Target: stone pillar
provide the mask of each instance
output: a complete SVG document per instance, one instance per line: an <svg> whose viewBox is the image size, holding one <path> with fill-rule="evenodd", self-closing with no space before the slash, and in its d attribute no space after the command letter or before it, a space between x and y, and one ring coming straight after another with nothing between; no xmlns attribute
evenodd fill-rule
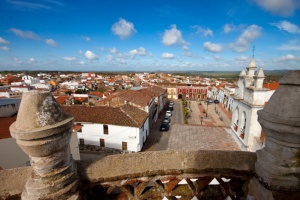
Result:
<svg viewBox="0 0 300 200"><path fill-rule="evenodd" d="M257 160L255 167L259 182L270 192L271 192L274 199L280 199L286 197L289 199L300 199L300 70L294 70L296 71L291 71L279 81L280 85L279 87L272 96L263 110L258 111L258 120L262 127L266 135L264 148L256 152L257 156ZM288 193L293 198L289 198L285 195L283 195Z"/></svg>
<svg viewBox="0 0 300 200"><path fill-rule="evenodd" d="M70 153L70 149L69 144L71 137L74 120L72 116L64 112L49 92L41 91L32 91L23 93L23 95L16 122L13 123L10 128L11 135L16 139L17 143L25 153L29 155L31 165L33 169L31 176L26 183L22 193L22 199L26 200L41 199L62 199L75 198L79 182L75 163Z"/></svg>

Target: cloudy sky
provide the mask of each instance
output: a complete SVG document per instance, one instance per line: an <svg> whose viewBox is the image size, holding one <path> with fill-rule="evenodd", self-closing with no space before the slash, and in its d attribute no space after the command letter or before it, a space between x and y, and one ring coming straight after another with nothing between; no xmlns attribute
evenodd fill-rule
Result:
<svg viewBox="0 0 300 200"><path fill-rule="evenodd" d="M67 0L0 0L0 70L59 70L102 71L129 70L139 71L170 70L206 70L239 71L247 66L254 53L256 64L264 69L300 69L300 0L294 0L132 0L87 0L83 1Z"/></svg>

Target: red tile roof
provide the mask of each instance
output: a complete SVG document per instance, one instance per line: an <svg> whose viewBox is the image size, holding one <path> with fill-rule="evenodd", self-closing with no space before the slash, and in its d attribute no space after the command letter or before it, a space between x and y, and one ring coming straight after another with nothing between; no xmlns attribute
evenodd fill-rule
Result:
<svg viewBox="0 0 300 200"><path fill-rule="evenodd" d="M56 98L57 103L60 104L60 105L65 103L65 100L70 98L70 96L60 96Z"/></svg>
<svg viewBox="0 0 300 200"><path fill-rule="evenodd" d="M263 87L266 88L270 89L271 90L277 90L278 86L279 88L279 83L277 82L273 82L271 83L263 84Z"/></svg>
<svg viewBox="0 0 300 200"><path fill-rule="evenodd" d="M90 91L90 95L94 95L99 97L102 98L104 93L96 91L92 91L91 93Z"/></svg>
<svg viewBox="0 0 300 200"><path fill-rule="evenodd" d="M9 128L12 123L16 121L16 116L12 117L1 117L0 120L0 139L10 138L11 137L10 133Z"/></svg>
<svg viewBox="0 0 300 200"><path fill-rule="evenodd" d="M63 110L68 113L72 114L74 117L76 122L90 122L104 124L109 124L122 126L139 127L143 125L145 121L148 117L148 113L130 105L123 105L125 106L113 108L115 107L95 106L96 107L81 106L62 106Z"/></svg>
<svg viewBox="0 0 300 200"><path fill-rule="evenodd" d="M148 106L150 102L153 97L150 93L150 95L145 92L146 93L137 91L130 90L126 92L119 95L120 98L127 101L143 107Z"/></svg>
<svg viewBox="0 0 300 200"><path fill-rule="evenodd" d="M81 102L81 103L86 101L88 98L86 97L74 97L74 101L76 101L76 100Z"/></svg>

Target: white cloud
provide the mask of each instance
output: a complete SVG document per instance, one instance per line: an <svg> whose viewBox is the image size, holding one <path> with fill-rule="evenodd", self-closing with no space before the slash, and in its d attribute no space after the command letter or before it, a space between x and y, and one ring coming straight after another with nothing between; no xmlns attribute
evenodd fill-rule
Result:
<svg viewBox="0 0 300 200"><path fill-rule="evenodd" d="M45 43L53 47L58 47L58 44L55 40L51 39L47 39L46 38Z"/></svg>
<svg viewBox="0 0 300 200"><path fill-rule="evenodd" d="M47 10L52 8L52 6L48 4L42 3L35 3L22 1L8 0L7 1L7 2L13 5L18 9L25 10L36 10L45 9ZM53 3L57 5L62 5L60 6L64 5L58 2L56 2L52 0L47 0L47 2Z"/></svg>
<svg viewBox="0 0 300 200"><path fill-rule="evenodd" d="M223 27L223 32L226 34L235 30L236 30L236 26L233 24L225 24Z"/></svg>
<svg viewBox="0 0 300 200"><path fill-rule="evenodd" d="M79 64L84 65L86 63L84 61L80 61Z"/></svg>
<svg viewBox="0 0 300 200"><path fill-rule="evenodd" d="M297 40L292 40L288 42L284 44L283 44L276 49L280 50L292 50L296 51L300 50L300 42Z"/></svg>
<svg viewBox="0 0 300 200"><path fill-rule="evenodd" d="M21 61L20 59L15 57L16 58L13 58L16 63L22 63L22 59Z"/></svg>
<svg viewBox="0 0 300 200"><path fill-rule="evenodd" d="M266 11L267 11L280 16L292 16L297 9L300 8L300 4L299 0L252 0L259 6Z"/></svg>
<svg viewBox="0 0 300 200"><path fill-rule="evenodd" d="M109 48L110 53L113 53L114 54L118 52L118 50L114 47L110 49Z"/></svg>
<svg viewBox="0 0 300 200"><path fill-rule="evenodd" d="M182 48L183 50L188 51L189 49L190 48L186 45L183 45Z"/></svg>
<svg viewBox="0 0 300 200"><path fill-rule="evenodd" d="M15 34L15 35L24 39L28 39L41 40L41 38L35 33L31 31L25 31L18 29L14 28L12 28L9 30Z"/></svg>
<svg viewBox="0 0 300 200"><path fill-rule="evenodd" d="M214 60L219 61L223 60L220 56L216 55L213 56Z"/></svg>
<svg viewBox="0 0 300 200"><path fill-rule="evenodd" d="M175 57L175 55L171 53L163 53L161 56L162 58L167 59L174 59Z"/></svg>
<svg viewBox="0 0 300 200"><path fill-rule="evenodd" d="M166 29L162 39L162 43L167 46L171 46L176 44L179 45L183 45L187 43L183 40L181 31L176 28L176 25L171 25L171 29L167 30Z"/></svg>
<svg viewBox="0 0 300 200"><path fill-rule="evenodd" d="M249 47L249 43L250 43L260 36L262 32L262 28L259 26L255 25L251 25L241 34L235 43L230 44L230 45L235 52L239 52L239 53L247 51Z"/></svg>
<svg viewBox="0 0 300 200"><path fill-rule="evenodd" d="M126 65L128 63L123 59L117 59L117 61L119 64Z"/></svg>
<svg viewBox="0 0 300 200"><path fill-rule="evenodd" d="M78 53L81 54L84 52L82 50L78 50Z"/></svg>
<svg viewBox="0 0 300 200"><path fill-rule="evenodd" d="M204 34L202 35L206 37L209 36L213 36L213 32L212 30L208 28L204 28L200 26L196 25L191 27L194 29L196 29L196 33L199 34Z"/></svg>
<svg viewBox="0 0 300 200"><path fill-rule="evenodd" d="M7 51L11 50L10 49L9 47L5 46L0 46L0 50Z"/></svg>
<svg viewBox="0 0 300 200"><path fill-rule="evenodd" d="M75 61L76 59L76 57L63 57L64 60L71 61Z"/></svg>
<svg viewBox="0 0 300 200"><path fill-rule="evenodd" d="M183 56L194 58L200 58L202 57L189 51L186 51L180 54Z"/></svg>
<svg viewBox="0 0 300 200"><path fill-rule="evenodd" d="M0 44L9 44L10 42L1 37L0 38Z"/></svg>
<svg viewBox="0 0 300 200"><path fill-rule="evenodd" d="M37 62L36 59L32 58L29 58L28 61L28 63L33 63Z"/></svg>
<svg viewBox="0 0 300 200"><path fill-rule="evenodd" d="M92 60L98 60L99 58L100 57L96 54L88 50L89 51L84 52L86 53L84 54L87 59Z"/></svg>
<svg viewBox="0 0 300 200"><path fill-rule="evenodd" d="M287 54L287 55L279 57L280 58L275 58L274 57L273 62L277 63L289 61L300 61L300 58L298 58L291 54Z"/></svg>
<svg viewBox="0 0 300 200"><path fill-rule="evenodd" d="M218 52L222 51L222 49L223 49L221 44L218 44L209 42L205 42L203 45L203 48L207 51L215 53Z"/></svg>
<svg viewBox="0 0 300 200"><path fill-rule="evenodd" d="M131 57L135 57L136 55L145 56L147 53L145 48L143 47L139 47L141 48L131 50L130 49L129 54Z"/></svg>
<svg viewBox="0 0 300 200"><path fill-rule="evenodd" d="M276 23L271 23L271 25L276 26L278 29L286 31L289 33L296 34L300 34L300 27L299 27L296 25L289 22L289 21L284 20Z"/></svg>
<svg viewBox="0 0 300 200"><path fill-rule="evenodd" d="M121 18L119 21L114 24L113 25L111 29L114 34L119 36L121 39L125 39L129 37L134 33L137 31L135 29L133 23L129 22L128 22L124 19Z"/></svg>
<svg viewBox="0 0 300 200"><path fill-rule="evenodd" d="M248 57L244 56L238 56L240 57L236 57L235 60L240 61L248 61Z"/></svg>
<svg viewBox="0 0 300 200"><path fill-rule="evenodd" d="M111 61L115 58L111 55L107 55L105 56L106 60Z"/></svg>
<svg viewBox="0 0 300 200"><path fill-rule="evenodd" d="M90 37L84 36L82 36L82 39L86 41L91 41Z"/></svg>

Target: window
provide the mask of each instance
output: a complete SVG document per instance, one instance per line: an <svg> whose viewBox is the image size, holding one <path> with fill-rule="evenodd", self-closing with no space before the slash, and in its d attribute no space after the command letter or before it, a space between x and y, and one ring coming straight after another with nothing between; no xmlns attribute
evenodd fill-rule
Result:
<svg viewBox="0 0 300 200"><path fill-rule="evenodd" d="M84 145L84 139L81 138L79 139L80 145Z"/></svg>
<svg viewBox="0 0 300 200"><path fill-rule="evenodd" d="M101 138L100 139L100 147L105 147L105 140Z"/></svg>
<svg viewBox="0 0 300 200"><path fill-rule="evenodd" d="M122 150L127 150L127 142L122 142Z"/></svg>
<svg viewBox="0 0 300 200"><path fill-rule="evenodd" d="M104 134L108 134L108 125L103 125L103 132Z"/></svg>

